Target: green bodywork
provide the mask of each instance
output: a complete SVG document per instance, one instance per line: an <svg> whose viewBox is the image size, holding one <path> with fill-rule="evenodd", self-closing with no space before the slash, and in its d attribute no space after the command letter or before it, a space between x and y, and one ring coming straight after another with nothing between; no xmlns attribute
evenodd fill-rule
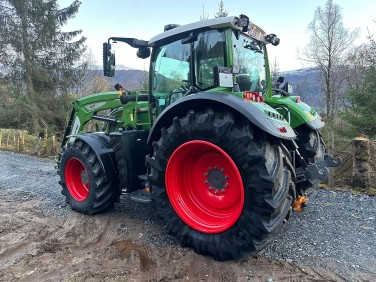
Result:
<svg viewBox="0 0 376 282"><path fill-rule="evenodd" d="M281 114L289 121L291 127L295 128L304 124L315 120L320 118L320 117L316 110L305 103L300 101L300 96L290 96L286 97L286 96L275 95L268 98L267 96L265 99L265 103L276 109ZM290 117L289 119L286 112L283 108L283 106L287 107L290 113Z"/></svg>
<svg viewBox="0 0 376 282"><path fill-rule="evenodd" d="M126 128L150 130L150 125L149 102L137 101L138 96L145 93L145 91L136 91L129 94L136 96L136 101L131 101L123 105L120 101L118 92L112 91L110 92L104 92L84 97L73 102L73 109L75 113L72 129L69 135L76 134L85 131L85 125L92 120L95 115L105 116L114 118L118 121L114 127L108 126L104 128L108 131L111 128L116 130L119 128Z"/></svg>
<svg viewBox="0 0 376 282"><path fill-rule="evenodd" d="M118 92L108 92L100 93L81 98L73 102L73 109L74 113L71 117L69 130L67 130L66 135L67 136L87 131L84 126L91 120L98 120L105 123L102 129L108 133L122 129L150 130L153 123L172 102L171 99L171 92L168 91L162 92L155 89L156 77L157 70L155 70L157 63L161 64L161 57L165 58L166 56L162 55L157 59L158 52L162 53L161 48L165 45L158 45L158 43L154 43L153 50L160 50L152 53L151 64L149 74L149 86L152 90L135 91L127 94L136 96L136 101L130 101L125 104L121 104ZM236 91L231 87L213 87L199 91L202 92L220 92L236 96L243 101L249 103L254 103L266 119L274 122L277 121L282 124L289 124L293 129L303 124L319 118L318 114L313 108L302 102L297 102L297 96L289 96L273 95L271 78L268 58L265 44L260 43L262 47L260 51L253 51L256 57L262 60L265 73L261 74L264 85L263 90L259 92L265 102L256 102L247 100L243 98L244 91ZM239 54L246 51L238 51L242 48L239 44L239 38L233 28L224 28L223 32L225 43L224 67L232 67L239 62ZM140 94L148 94L148 101L137 101ZM255 41L245 33L241 33L242 39L248 36L251 41ZM233 79L235 84L238 75L234 74ZM181 38L178 39L171 42L180 42ZM244 69L250 68L249 62ZM211 60L210 56L207 60Z"/></svg>

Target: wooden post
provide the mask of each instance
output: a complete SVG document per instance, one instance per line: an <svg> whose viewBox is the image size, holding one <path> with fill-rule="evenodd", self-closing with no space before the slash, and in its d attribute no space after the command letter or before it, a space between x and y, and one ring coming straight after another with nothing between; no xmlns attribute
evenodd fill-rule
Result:
<svg viewBox="0 0 376 282"><path fill-rule="evenodd" d="M52 152L56 153L55 152L57 151L56 144L56 137L54 134L52 137Z"/></svg>
<svg viewBox="0 0 376 282"><path fill-rule="evenodd" d="M2 130L0 130L0 148L2 145Z"/></svg>
<svg viewBox="0 0 376 282"><path fill-rule="evenodd" d="M9 144L9 139L10 131L8 131L7 135L6 144L6 148L8 148Z"/></svg>
<svg viewBox="0 0 376 282"><path fill-rule="evenodd" d="M17 150L18 147L17 144L16 131L14 130L12 130L13 136L13 148L11 149L16 150Z"/></svg>
<svg viewBox="0 0 376 282"><path fill-rule="evenodd" d="M26 131L21 131L21 146L23 151L27 151L25 149L25 137Z"/></svg>
<svg viewBox="0 0 376 282"><path fill-rule="evenodd" d="M353 140L353 163L352 182L352 186L356 188L361 188L367 191L370 186L371 170L369 162L370 160L370 143L368 138L364 136L360 136Z"/></svg>
<svg viewBox="0 0 376 282"><path fill-rule="evenodd" d="M21 130L19 130L18 133L18 151L23 152L25 148L24 147L23 131Z"/></svg>

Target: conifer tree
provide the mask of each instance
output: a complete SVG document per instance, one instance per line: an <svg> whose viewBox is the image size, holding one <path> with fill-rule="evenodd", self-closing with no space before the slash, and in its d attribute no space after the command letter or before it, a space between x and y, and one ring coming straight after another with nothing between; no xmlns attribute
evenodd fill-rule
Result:
<svg viewBox="0 0 376 282"><path fill-rule="evenodd" d="M68 90L77 78L75 74L74 67L85 50L84 42L87 38L80 36L82 30L77 30L68 32L62 31L62 27L77 13L81 2L77 0L67 7L61 9L57 0L0 0L0 46L1 51L0 74L18 88L18 97L10 107L21 107L19 101L23 100L24 125L35 133L47 125L61 129L64 125L64 118L69 104L67 100Z"/></svg>
<svg viewBox="0 0 376 282"><path fill-rule="evenodd" d="M218 4L218 10L216 14L215 13L215 18L223 17L227 17L228 16L228 12L229 11L225 10L223 0L221 0Z"/></svg>
<svg viewBox="0 0 376 282"><path fill-rule="evenodd" d="M354 135L365 134L372 138L376 138L376 115L373 114L376 108L376 57L375 53L376 49L376 42L370 34L369 39L369 44L362 51L363 55L366 59L367 64L364 69L363 79L357 84L351 85L347 93L350 104L348 108L344 112L344 117L351 127L347 127L347 132Z"/></svg>

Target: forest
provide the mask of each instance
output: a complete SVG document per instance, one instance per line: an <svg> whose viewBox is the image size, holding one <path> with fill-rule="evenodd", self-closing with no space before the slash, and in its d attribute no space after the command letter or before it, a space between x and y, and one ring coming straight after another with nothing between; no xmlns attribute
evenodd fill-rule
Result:
<svg viewBox="0 0 376 282"><path fill-rule="evenodd" d="M63 26L78 14L81 2L77 0L72 2L68 7L60 7L57 0L0 0L0 128L25 130L32 134L39 134L47 129L50 134L60 133L64 130L73 100L86 95L109 89L109 84L97 71L93 71L90 52L86 45L86 39L82 34L82 30L62 31ZM313 19L306 24L310 38L309 42L299 54L299 59L316 68L319 74L314 83L317 99L323 99L323 105L319 110L330 127L336 129L336 133L352 137L363 133L373 139L376 135L376 118L372 113L376 106L375 94L376 90L376 44L373 34L368 34L368 41L357 47L354 42L359 36L359 29L346 29L343 24L340 5L328 0L323 7L319 6L313 12ZM296 94L304 99L306 90L313 85L306 83L296 87ZM228 16L222 0L215 17ZM278 57L271 64L273 78L278 75ZM201 20L207 19L209 15L203 11ZM139 81L140 87L145 86L145 76L143 81Z"/></svg>

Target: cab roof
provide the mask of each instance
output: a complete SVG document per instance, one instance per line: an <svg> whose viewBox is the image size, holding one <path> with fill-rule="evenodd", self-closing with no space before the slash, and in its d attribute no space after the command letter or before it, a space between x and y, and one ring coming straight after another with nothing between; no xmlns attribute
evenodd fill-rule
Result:
<svg viewBox="0 0 376 282"><path fill-rule="evenodd" d="M229 27L236 29L243 30L238 24L239 18L235 16L231 16L229 17L221 17L213 19L205 20L196 22L181 26L173 28L160 34L155 36L149 40L149 46L152 47L158 42L167 40L172 37L182 34L186 34L193 31L203 29L215 29ZM262 40L265 38L261 38L257 40ZM253 25L251 22L249 26Z"/></svg>

